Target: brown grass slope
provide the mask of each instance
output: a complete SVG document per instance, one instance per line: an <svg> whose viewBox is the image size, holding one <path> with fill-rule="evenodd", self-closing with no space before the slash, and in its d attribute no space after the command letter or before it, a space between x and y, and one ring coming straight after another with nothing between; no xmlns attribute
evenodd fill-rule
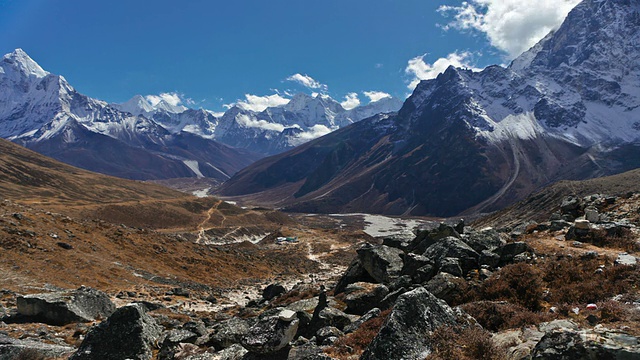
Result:
<svg viewBox="0 0 640 360"><path fill-rule="evenodd" d="M212 198L202 199L158 185L123 179L99 174L73 167L29 150L6 140L0 138L0 197L28 205L34 205L49 210L80 218L93 218L127 226L176 231L195 231L202 227L209 228L219 226L223 228L244 226L248 225L269 228L284 221L274 221L272 212L257 212L241 209Z"/></svg>
<svg viewBox="0 0 640 360"><path fill-rule="evenodd" d="M0 190L3 197L29 201L56 202L60 204L69 204L74 205L90 203L107 203L121 200L166 199L185 197L182 193L157 185L153 185L102 175L79 169L39 154L4 139L0 139Z"/></svg>
<svg viewBox="0 0 640 360"><path fill-rule="evenodd" d="M615 196L624 195L633 192L640 192L640 168L615 175L580 181L560 181L537 192L525 199L511 206L482 218L476 222L476 226L507 226L528 221L547 221L550 215L559 209L562 198L571 195L581 197L597 193Z"/></svg>

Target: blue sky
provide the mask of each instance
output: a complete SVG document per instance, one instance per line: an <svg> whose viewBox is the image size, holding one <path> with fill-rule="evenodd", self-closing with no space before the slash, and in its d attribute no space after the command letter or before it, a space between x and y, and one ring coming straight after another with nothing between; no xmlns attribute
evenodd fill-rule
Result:
<svg viewBox="0 0 640 360"><path fill-rule="evenodd" d="M454 0L343 0L310 1L306 0L169 1L165 0L144 1L30 0L0 0L0 52L7 53L18 47L23 49L46 70L64 76L80 93L111 102L123 102L135 95L177 94L185 104L222 112L224 104L232 104L252 93L257 98L288 98L287 92L325 92L340 101L353 92L363 104L369 101L365 92L383 92L402 98L409 94L416 78L431 78L450 63L478 69L494 63L504 64L558 25L577 0L539 0L532 5L518 0L472 0L467 3Z"/></svg>

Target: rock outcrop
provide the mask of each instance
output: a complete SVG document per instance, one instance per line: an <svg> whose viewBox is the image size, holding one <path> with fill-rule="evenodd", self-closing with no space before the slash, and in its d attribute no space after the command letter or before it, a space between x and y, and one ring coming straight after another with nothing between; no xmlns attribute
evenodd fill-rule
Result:
<svg viewBox="0 0 640 360"><path fill-rule="evenodd" d="M456 324L456 317L452 309L443 301L437 298L423 288L418 288L400 296L387 320L378 334L362 355L361 360L423 359L432 351L430 340L430 336L439 326Z"/></svg>
<svg viewBox="0 0 640 360"><path fill-rule="evenodd" d="M34 318L53 325L61 325L78 322L89 322L101 318L105 318L112 314L115 310L115 306L106 294L101 291L84 287L72 291L45 293L20 296L17 299L17 305L18 313L25 316Z"/></svg>
<svg viewBox="0 0 640 360"><path fill-rule="evenodd" d="M89 331L77 352L71 356L69 360L118 360L127 359L146 360L152 358L152 350L161 333L161 329L153 318L146 314L143 305L133 304L119 308L105 321L94 327Z"/></svg>

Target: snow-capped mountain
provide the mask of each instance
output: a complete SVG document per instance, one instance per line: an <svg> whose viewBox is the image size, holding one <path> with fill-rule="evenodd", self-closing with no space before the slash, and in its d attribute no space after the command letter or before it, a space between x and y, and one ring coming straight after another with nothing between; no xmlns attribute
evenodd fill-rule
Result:
<svg viewBox="0 0 640 360"><path fill-rule="evenodd" d="M135 115L141 115L154 120L173 133L184 131L204 137L211 138L233 147L246 149L265 155L277 154L338 129L379 113L396 112L402 105L402 101L389 97L346 111L339 103L327 95L322 94L310 95L301 93L294 95L287 104L275 107L269 107L259 113L237 105L232 107L221 116L217 117L213 112L206 110L195 110L169 104L163 101L155 105L139 95L122 104L112 104L117 108Z"/></svg>
<svg viewBox="0 0 640 360"><path fill-rule="evenodd" d="M640 0L585 0L572 10L560 28L516 59L506 68L492 65L479 73L451 67L435 79L421 82L396 115L376 116L303 145L286 153L262 160L243 170L222 186L220 193L226 195L253 194L252 199L302 212L373 212L393 214L432 215L450 216L463 212L492 210L524 197L544 185L562 179L581 179L609 174L640 166Z"/></svg>
<svg viewBox="0 0 640 360"><path fill-rule="evenodd" d="M90 98L79 93L61 76L47 73L20 48L3 57L0 66L0 136L8 139L65 162L91 170L127 178L144 179L203 176L212 177L223 181L238 170L258 158L256 154L234 149L224 145L183 132L172 133L152 119L119 110L102 101Z"/></svg>

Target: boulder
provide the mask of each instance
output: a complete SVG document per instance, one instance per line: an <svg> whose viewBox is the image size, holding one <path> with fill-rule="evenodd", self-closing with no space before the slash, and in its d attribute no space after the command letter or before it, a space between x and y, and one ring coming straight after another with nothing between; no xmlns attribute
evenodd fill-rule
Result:
<svg viewBox="0 0 640 360"><path fill-rule="evenodd" d="M271 300L283 294L287 291L285 287L281 284L269 284L262 292L262 297L266 300Z"/></svg>
<svg viewBox="0 0 640 360"><path fill-rule="evenodd" d="M447 237L439 240L424 251L423 257L424 256L434 261L439 269L446 261L448 264L448 260L445 261L446 258L454 258L459 259L459 263L462 271L465 274L474 269L478 268L478 264L479 254L468 245L458 238L452 237Z"/></svg>
<svg viewBox="0 0 640 360"><path fill-rule="evenodd" d="M590 222L593 223L597 223L601 221L601 216L597 209L593 207L589 207L585 208L585 219Z"/></svg>
<svg viewBox="0 0 640 360"><path fill-rule="evenodd" d="M381 310L378 308L374 308L349 325L344 328L343 330L345 334L351 333L355 331L364 323L372 319L377 317L381 315Z"/></svg>
<svg viewBox="0 0 640 360"><path fill-rule="evenodd" d="M574 221L574 226L576 229L583 230L589 230L590 228L590 224L589 220L583 219L579 219Z"/></svg>
<svg viewBox="0 0 640 360"><path fill-rule="evenodd" d="M638 338L620 333L616 333L585 331L558 330L545 334L532 351L532 359L567 360L590 359L636 359L640 358L640 348L638 345Z"/></svg>
<svg viewBox="0 0 640 360"><path fill-rule="evenodd" d="M206 336L200 339L196 344L210 346L218 350L224 349L240 342L242 338L248 334L250 326L247 321L236 317L221 322L215 325L210 333Z"/></svg>
<svg viewBox="0 0 640 360"><path fill-rule="evenodd" d="M328 326L332 326L342 330L347 326L351 324L351 318L346 314L338 309L331 307L326 307L320 311L319 316L319 323L320 327Z"/></svg>
<svg viewBox="0 0 640 360"><path fill-rule="evenodd" d="M498 266L500 262L500 255L488 250L483 250L480 254L479 260L479 264L482 266L485 265L491 267L489 268L494 268Z"/></svg>
<svg viewBox="0 0 640 360"><path fill-rule="evenodd" d="M160 343L161 345L158 355L158 360L173 360L175 357L182 349L181 345L187 343L191 344L195 342L198 337L198 335L192 332L185 330L178 330L174 329L169 331L162 335Z"/></svg>
<svg viewBox="0 0 640 360"><path fill-rule="evenodd" d="M462 239L463 241L477 252L479 253L486 250L491 251L501 246L505 243L501 238L499 233L495 229L491 228L486 228L481 230L468 232Z"/></svg>
<svg viewBox="0 0 640 360"><path fill-rule="evenodd" d="M322 348L312 343L307 343L292 347L288 354L287 360L331 360L332 358L324 353Z"/></svg>
<svg viewBox="0 0 640 360"><path fill-rule="evenodd" d="M633 266L637 264L637 259L636 257L625 252L624 253L620 253L617 257L614 263L617 265L622 265Z"/></svg>
<svg viewBox="0 0 640 360"><path fill-rule="evenodd" d="M459 290L464 283L465 285L465 280L461 278L451 274L442 272L443 273L439 273L426 283L424 286L428 291L436 297L445 301L450 302L459 292Z"/></svg>
<svg viewBox="0 0 640 360"><path fill-rule="evenodd" d="M430 337L437 328L444 325L455 325L456 317L452 309L443 301L435 297L424 288L421 287L400 296L384 325L359 359L365 360L424 359L432 350Z"/></svg>
<svg viewBox="0 0 640 360"><path fill-rule="evenodd" d="M580 199L576 197L572 196L567 196L562 200L561 207L561 211L562 215L568 215L575 219L581 214L582 203Z"/></svg>
<svg viewBox="0 0 640 360"><path fill-rule="evenodd" d="M433 273L431 276L435 275L435 266L434 262L430 259L424 256L417 254L412 253L408 253L403 256L403 266L400 274L411 276L415 283L420 283L429 280L423 278L425 273ZM423 274L418 275L418 269L427 269L424 267L429 267L430 271L424 271Z"/></svg>
<svg viewBox="0 0 640 360"><path fill-rule="evenodd" d="M550 224L549 230L553 232L563 230L568 228L572 225L568 222L560 219L561 220L552 220Z"/></svg>
<svg viewBox="0 0 640 360"><path fill-rule="evenodd" d="M442 272L451 274L455 276L462 277L464 274L462 269L460 265L460 260L457 258L450 257L446 257L440 261L439 271Z"/></svg>
<svg viewBox="0 0 640 360"><path fill-rule="evenodd" d="M376 282L383 283L388 283L400 275L403 265L402 257L403 251L399 249L389 247L384 245L378 246L374 246L370 244L366 244L357 250L358 258L366 271Z"/></svg>
<svg viewBox="0 0 640 360"><path fill-rule="evenodd" d="M460 235L454 226L448 225L444 223L440 223L437 228L418 229L416 238L412 242L409 247L409 251L415 253L422 254L429 247L435 243L439 240L447 237L451 237L460 238Z"/></svg>
<svg viewBox="0 0 640 360"><path fill-rule="evenodd" d="M183 324L181 328L183 329L181 330L186 330L191 332L194 333L199 336L203 336L207 334L208 332L204 323L201 319L196 321L189 321Z"/></svg>
<svg viewBox="0 0 640 360"><path fill-rule="evenodd" d="M406 232L405 233L393 234L394 235L385 236L382 243L383 245L399 249L405 251L411 246L411 242L415 237L414 233Z"/></svg>
<svg viewBox="0 0 640 360"><path fill-rule="evenodd" d="M345 291L346 295L344 301L347 305L346 312L353 314L361 315L376 307L379 307L381 302L390 292L387 286L381 284L361 283L356 283L348 286Z"/></svg>
<svg viewBox="0 0 640 360"><path fill-rule="evenodd" d="M345 288L350 284L358 282L376 282L367 272L362 265L361 261L356 258L351 264L339 280L334 290L334 293L337 294L344 292Z"/></svg>
<svg viewBox="0 0 640 360"><path fill-rule="evenodd" d="M385 310L390 308L393 307L399 296L407 292L408 288L402 287L390 293L380 302L380 308Z"/></svg>
<svg viewBox="0 0 640 360"><path fill-rule="evenodd" d="M119 308L105 321L91 328L76 353L71 356L69 360L115 360L130 359L143 360L152 358L152 349L157 341L161 334L161 329L156 323L154 319L147 315L142 305L134 304Z"/></svg>
<svg viewBox="0 0 640 360"><path fill-rule="evenodd" d="M318 330L315 335L317 345L324 345L324 346L333 344L337 338L344 336L344 333L339 329L335 327L331 326L327 326Z"/></svg>
<svg viewBox="0 0 640 360"><path fill-rule="evenodd" d="M524 242L513 242L504 245L496 249L494 252L500 256L500 266L503 266L512 262L516 256L526 252L531 252L531 248Z"/></svg>
<svg viewBox="0 0 640 360"><path fill-rule="evenodd" d="M63 325L71 323L84 322L89 322L101 318L105 318L111 315L115 310L115 306L104 292L95 289L84 287L77 289L78 290L27 295L17 297L17 307L18 313L24 316L31 317L52 325Z"/></svg>
<svg viewBox="0 0 640 360"><path fill-rule="evenodd" d="M275 353L285 348L293 339L298 329L299 321L297 318L291 321L282 320L278 314L271 316L266 316L258 320L256 324L249 328L248 333L242 337L240 344L246 349L254 353L263 355Z"/></svg>
<svg viewBox="0 0 640 360"><path fill-rule="evenodd" d="M249 352L239 344L234 344L227 348L214 354L216 355L211 359L220 360L240 360L244 359L245 355Z"/></svg>
<svg viewBox="0 0 640 360"><path fill-rule="evenodd" d="M38 341L27 339L14 339L0 332L0 359L4 360L21 359L65 358L76 349L71 347L49 344ZM28 354L32 354L32 357L27 357Z"/></svg>

